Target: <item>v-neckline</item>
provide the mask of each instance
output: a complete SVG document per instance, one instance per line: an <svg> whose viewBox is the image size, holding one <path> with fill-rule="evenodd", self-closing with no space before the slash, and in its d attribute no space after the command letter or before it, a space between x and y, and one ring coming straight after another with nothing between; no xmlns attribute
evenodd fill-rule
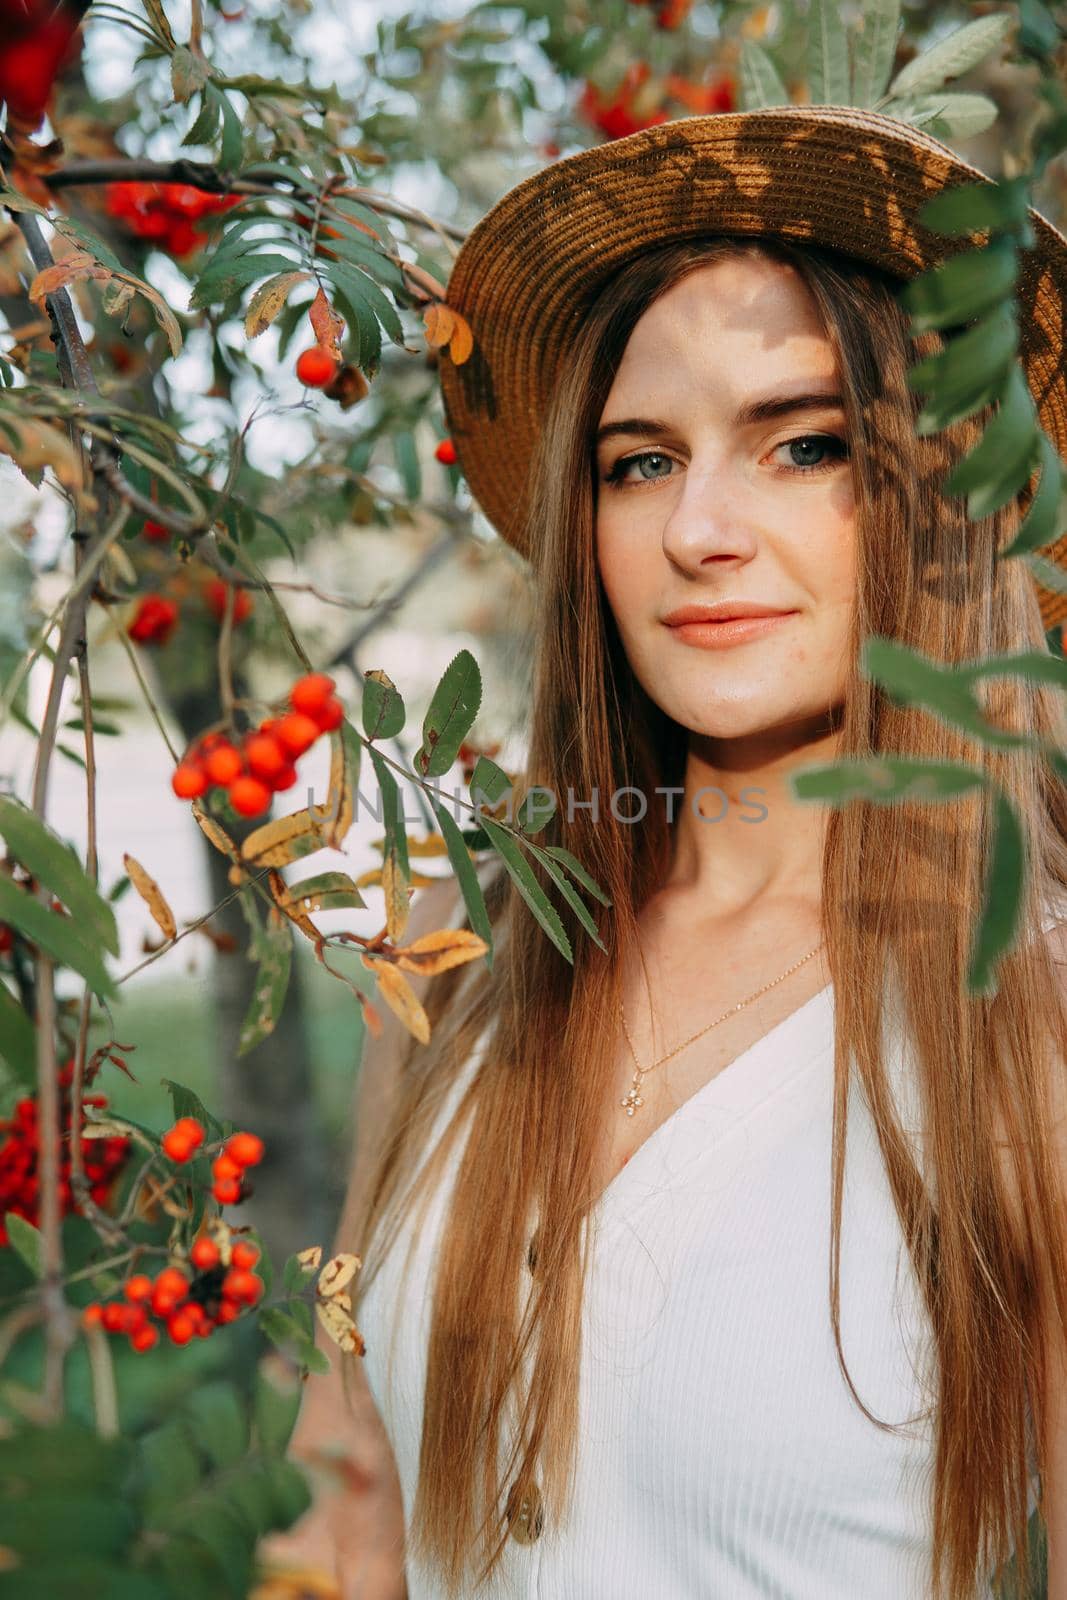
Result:
<svg viewBox="0 0 1067 1600"><path fill-rule="evenodd" d="M712 1096L713 1090L721 1090L725 1079L732 1085L740 1068L756 1054L779 1042L783 1033L830 996L833 986L832 980L769 1029L732 1059L710 1079L682 1101L637 1147L624 1165L604 1189L587 1214L590 1219L599 1218L620 1188L650 1150L654 1154L663 1140L676 1130L684 1115Z"/></svg>

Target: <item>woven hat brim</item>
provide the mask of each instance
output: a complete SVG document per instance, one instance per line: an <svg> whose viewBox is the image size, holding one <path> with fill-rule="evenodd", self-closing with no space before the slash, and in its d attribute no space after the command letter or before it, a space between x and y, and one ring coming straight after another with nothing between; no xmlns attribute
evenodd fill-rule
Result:
<svg viewBox="0 0 1067 1600"><path fill-rule="evenodd" d="M465 316L475 337L471 357L458 367L441 354L440 377L448 427L471 492L496 531L524 555L525 486L540 423L574 333L604 282L650 244L712 232L771 235L832 248L908 279L986 238L985 234L956 239L934 233L914 220L925 202L948 186L990 178L931 135L879 113L839 106L791 106L677 119L563 158L512 187L471 230L452 268L446 302ZM1020 355L1040 420L1061 458L1067 458L1067 365L1064 353L1064 307L1067 300L1067 238L1031 207L1035 245L1019 254ZM1037 585L1045 628L1067 618L1067 596ZM1067 572L1067 534L1040 554Z"/></svg>

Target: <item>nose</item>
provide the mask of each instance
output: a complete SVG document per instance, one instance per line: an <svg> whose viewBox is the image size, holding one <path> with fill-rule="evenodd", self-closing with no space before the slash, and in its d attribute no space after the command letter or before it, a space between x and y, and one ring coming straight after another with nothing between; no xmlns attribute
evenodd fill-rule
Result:
<svg viewBox="0 0 1067 1600"><path fill-rule="evenodd" d="M758 540L745 488L732 480L729 467L721 464L700 466L694 458L683 475L680 493L673 497L662 531L662 548L667 558L684 571L697 572L707 566L750 561L757 552Z"/></svg>

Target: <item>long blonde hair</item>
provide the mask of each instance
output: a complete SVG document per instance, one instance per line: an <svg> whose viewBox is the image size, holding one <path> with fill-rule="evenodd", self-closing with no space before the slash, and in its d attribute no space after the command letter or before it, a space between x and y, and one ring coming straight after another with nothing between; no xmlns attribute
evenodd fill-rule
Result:
<svg viewBox="0 0 1067 1600"><path fill-rule="evenodd" d="M1067 1331L1067 1292L1054 1265L1067 1259L1067 1228L1046 1126L1048 1041L1067 1042L1060 984L1039 924L1042 906L1067 884L1067 804L1062 783L1033 751L982 746L928 713L893 702L857 670L859 643L871 633L890 637L945 663L1047 646L1033 582L1022 562L993 560L1014 535L1027 494L976 524L938 487L990 418L989 409L925 439L914 432L920 399L904 381L908 364L943 347L937 333L911 340L894 279L830 250L714 235L647 250L605 287L578 329L531 468L530 531L537 601L530 749L522 783L583 796L681 783L687 738L634 681L595 568L592 439L631 329L654 299L686 274L731 252L761 251L802 274L834 346L847 409L859 535L851 672L840 731L842 757L888 752L978 765L1010 794L1024 823L1030 878L1022 930L989 999L966 992L967 962L989 844L979 795L936 804L853 802L828 814L822 873L823 921L835 998L832 1251L827 1295L839 1360L856 1402L879 1428L849 1379L840 1336L839 1269L847 1074L853 1062L872 1109L894 1201L933 1327L937 1365L931 1588L941 1600L970 1600L976 1577L1016 1556L1021 1581L1027 1575L1027 1410L1032 1407L1043 1464L1041 1314L1053 1315ZM457 1137L469 1130L443 1229L434 1285L419 1477L408 1545L456 1597L497 1567L509 1532L502 1496L537 1483L553 1526L565 1521L576 1461L581 1312L595 1159L611 1094L616 1045L606 1029L642 906L666 877L671 824L651 805L641 827L559 809L538 842L567 844L610 898L610 909L591 902L605 954L563 906L574 966L554 949L502 870L487 885L497 959L441 974L429 988L430 1044L409 1046L398 1097L349 1244L364 1257L353 1314L405 1219L430 1195ZM921 1174L898 1121L881 1054L883 996L869 975L892 971L900 982L917 1068L931 1170ZM1059 692L1016 678L991 679L986 710L1001 725L1067 743ZM488 1045L456 1114L432 1149L426 1144L443 1099L485 1029ZM527 1272L528 1223L538 1213L537 1256L525 1318L516 1313ZM509 1394L520 1424L504 1480L498 1468ZM1004 1168L1024 1211L1019 1232Z"/></svg>

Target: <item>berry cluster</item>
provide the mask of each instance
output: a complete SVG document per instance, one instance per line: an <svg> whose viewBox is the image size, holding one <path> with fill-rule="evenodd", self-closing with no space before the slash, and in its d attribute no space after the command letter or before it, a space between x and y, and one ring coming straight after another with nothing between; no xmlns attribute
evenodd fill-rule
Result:
<svg viewBox="0 0 1067 1600"><path fill-rule="evenodd" d="M172 789L180 799L200 798L211 787L225 788L231 806L239 815L253 817L268 810L272 793L290 788L296 781L295 761L322 735L339 727L344 717L344 707L334 692L334 678L313 672L294 683L289 696L290 709L284 716L267 719L244 735L240 747L220 733L209 734L200 739L183 758L172 776Z"/></svg>
<svg viewBox="0 0 1067 1600"><path fill-rule="evenodd" d="M0 1124L5 1136L0 1144L0 1245L9 1243L3 1215L11 1211L37 1226L39 1198L39 1152L38 1109L36 1097L24 1097L15 1104L13 1118ZM130 1157L131 1143L124 1135L99 1139L81 1139L82 1164L93 1201L104 1206L109 1196L113 1181ZM60 1214L67 1214L76 1208L70 1175L71 1107L69 1091L73 1074L73 1060L59 1072L61 1127ZM106 1095L84 1095L83 1104L99 1107L107 1106Z"/></svg>
<svg viewBox="0 0 1067 1600"><path fill-rule="evenodd" d="M84 1308L81 1319L86 1327L99 1326L108 1332L125 1334L134 1350L142 1354L158 1343L161 1327L174 1345L186 1345L195 1337L208 1337L216 1328L236 1320L243 1308L255 1305L264 1293L264 1280L252 1270L259 1260L259 1248L245 1240L222 1247L206 1232L193 1243L186 1263L191 1272L175 1266L164 1267L153 1281L146 1273L135 1273L123 1284L123 1298L103 1305L95 1302Z"/></svg>
<svg viewBox="0 0 1067 1600"><path fill-rule="evenodd" d="M239 203L239 197L215 195L186 184L136 181L122 181L108 184L106 205L110 215L124 222L132 233L151 242L175 257L182 257L201 247L206 241L206 235L195 226L203 216L222 212Z"/></svg>
<svg viewBox="0 0 1067 1600"><path fill-rule="evenodd" d="M239 1131L228 1137L212 1165L213 1195L220 1205L237 1204L243 1197L243 1179L246 1168L259 1164L264 1152L263 1140L248 1131ZM162 1136L161 1145L166 1155L177 1165L188 1161L204 1143L205 1131L199 1120L193 1117L182 1117Z"/></svg>
<svg viewBox="0 0 1067 1600"><path fill-rule="evenodd" d="M678 74L669 73L661 79L651 77L651 68L646 61L637 61L630 66L617 88L612 93L603 93L592 83L587 81L579 101L580 113L608 139L620 138L671 119L663 101L672 98L694 113L705 115L735 110L736 86L732 78L724 76L705 83L694 83ZM669 26L660 19L671 7L663 6L657 16L661 26Z"/></svg>
<svg viewBox="0 0 1067 1600"><path fill-rule="evenodd" d="M179 619L179 608L176 602L162 595L151 593L140 598L127 629L128 636L138 643L163 645L167 643ZM203 584L201 591L206 609L220 622L224 619L230 587L224 580L217 578ZM233 622L235 626L246 620L253 610L254 601L244 588L237 586L233 604ZM166 542L170 533L159 524L150 521L145 523L143 534L150 542Z"/></svg>

